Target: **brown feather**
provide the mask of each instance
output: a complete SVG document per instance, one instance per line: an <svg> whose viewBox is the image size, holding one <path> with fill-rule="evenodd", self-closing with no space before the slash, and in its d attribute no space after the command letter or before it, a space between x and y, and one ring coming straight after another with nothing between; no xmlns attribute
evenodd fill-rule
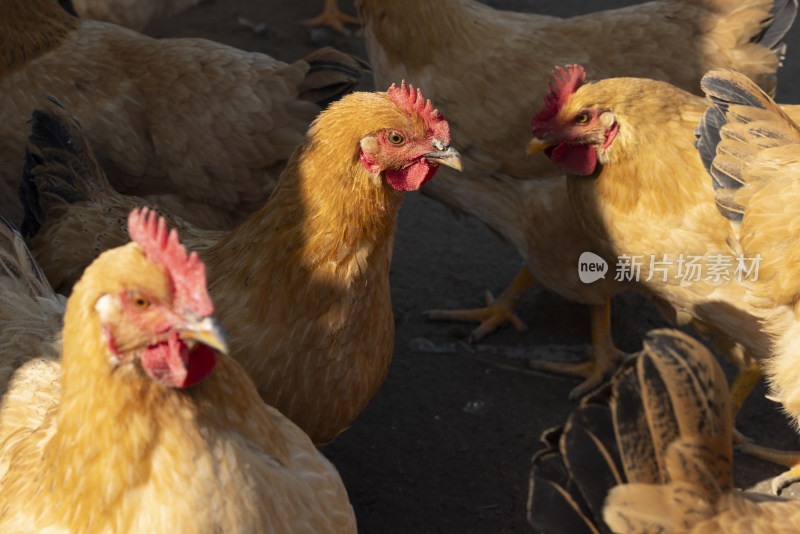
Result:
<svg viewBox="0 0 800 534"><path fill-rule="evenodd" d="M150 21L170 16L198 3L200 0L71 0L73 5L79 16L86 18L118 24L138 31L142 30Z"/></svg>
<svg viewBox="0 0 800 534"><path fill-rule="evenodd" d="M205 228L229 229L265 203L294 147L302 140L305 130L324 104L356 86L364 64L350 55L330 50L288 64L263 54L247 52L203 39L153 39L116 25L70 17L52 0L19 1L1 0L0 5L0 38L6 40L0 50L16 54L11 68L0 70L0 90L4 96L0 112L0 188L2 213L17 224L23 215L17 196L27 121L32 110L42 106L42 95L53 95L79 120L111 182L119 191L146 197L166 210ZM65 34L60 28L66 24L72 29ZM13 51L24 48L24 57ZM319 97L321 104L306 100Z"/></svg>

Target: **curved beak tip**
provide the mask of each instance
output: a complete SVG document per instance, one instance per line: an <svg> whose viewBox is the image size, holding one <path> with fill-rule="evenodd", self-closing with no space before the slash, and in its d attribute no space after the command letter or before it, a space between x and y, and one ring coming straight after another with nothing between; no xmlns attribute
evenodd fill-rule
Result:
<svg viewBox="0 0 800 534"><path fill-rule="evenodd" d="M454 147L448 147L446 150L438 152L434 152L423 155L428 161L448 166L462 172L462 159L460 154Z"/></svg>
<svg viewBox="0 0 800 534"><path fill-rule="evenodd" d="M213 317L205 317L203 320L186 328L182 329L181 333L181 337L185 339L191 339L218 351L225 354L229 354L229 347L227 335L221 324Z"/></svg>

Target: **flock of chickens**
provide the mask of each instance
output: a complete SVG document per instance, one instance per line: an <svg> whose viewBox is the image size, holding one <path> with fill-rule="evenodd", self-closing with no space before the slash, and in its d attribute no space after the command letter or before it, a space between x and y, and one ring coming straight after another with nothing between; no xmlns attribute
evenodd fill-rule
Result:
<svg viewBox="0 0 800 534"><path fill-rule="evenodd" d="M369 57L359 58L327 47L293 63L199 39L154 39L97 17L135 28L196 1L0 0L0 390L0 532L356 532L356 519L339 474L318 448L337 438L368 404L388 374L395 330L388 282L394 232L403 192L419 190L455 210L479 219L518 249L526 265L505 292L482 309L429 311L434 319L478 321L475 342L507 320L522 328L513 305L533 283L593 308L591 360L577 364L538 361L539 369L577 374L586 378L570 395L582 401L565 425L542 436L547 447L534 456L527 519L541 532L800 532L800 505L772 496L739 493L732 483L732 445L792 467L775 483L775 491L800 478L800 454L780 454L737 433L732 422L754 379L763 374L788 415L800 420L800 367L792 361L800 341L800 273L794 273L800 248L794 237L800 216L800 108L772 102L798 0L663 0L566 19L496 10L474 0L355 0ZM610 334L610 297L625 290L639 291L678 325L690 325L743 370L730 391L718 363L703 343L676 329L648 333L641 352L629 356L616 348ZM579 268L586 251L612 268L607 277L586 283ZM341 29L349 20L331 0L314 21ZM371 68L378 92L351 92Z"/></svg>

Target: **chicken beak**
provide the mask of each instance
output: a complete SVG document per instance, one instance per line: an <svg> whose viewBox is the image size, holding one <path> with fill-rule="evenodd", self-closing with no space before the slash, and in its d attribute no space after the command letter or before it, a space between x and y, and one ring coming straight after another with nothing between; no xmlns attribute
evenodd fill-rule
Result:
<svg viewBox="0 0 800 534"><path fill-rule="evenodd" d="M552 141L544 140L535 137L528 143L527 150L527 155L534 155L538 154L542 152L548 148L558 144Z"/></svg>
<svg viewBox="0 0 800 534"><path fill-rule="evenodd" d="M180 338L184 340L193 340L225 354L229 353L227 336L220 323L214 317L206 317L202 320L184 325L180 330Z"/></svg>
<svg viewBox="0 0 800 534"><path fill-rule="evenodd" d="M423 155L429 162L442 164L462 172L462 162L460 153L454 147L447 147L445 150L437 152L428 153Z"/></svg>

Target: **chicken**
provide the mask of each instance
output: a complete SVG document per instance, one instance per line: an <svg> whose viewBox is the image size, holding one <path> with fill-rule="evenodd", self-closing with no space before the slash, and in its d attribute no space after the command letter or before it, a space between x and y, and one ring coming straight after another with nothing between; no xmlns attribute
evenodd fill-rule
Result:
<svg viewBox="0 0 800 534"><path fill-rule="evenodd" d="M771 353L771 341L761 321L761 313L746 298L746 281L758 277L758 260L732 246L730 225L716 210L712 186L694 145L694 130L707 106L705 100L663 82L646 79L614 78L583 85L585 74L579 65L556 71L557 81L541 109L531 121L535 148L545 148L550 159L568 173L568 190L574 210L594 244L591 250L602 256L617 258L615 277L634 281L642 289L668 304L678 323L691 323L702 332L713 334L715 345L740 365L763 362ZM791 105L785 109L800 117L800 108Z"/></svg>
<svg viewBox="0 0 800 534"><path fill-rule="evenodd" d="M730 220L736 243L744 255L760 258L758 279L747 281L745 298L758 312L772 343L771 355L764 363L773 399L781 403L788 415L796 422L800 421L800 392L797 381L796 349L800 334L798 303L800 276L796 267L800 245L795 230L800 212L800 166L800 132L796 123L762 91L743 75L722 69L709 72L703 79L703 87L713 102L700 124L697 146L702 159L713 178L718 209ZM747 452L762 454L768 459L778 460L793 467L772 484L776 492L789 483L800 480L800 454L774 455L748 442L739 446Z"/></svg>
<svg viewBox="0 0 800 534"><path fill-rule="evenodd" d="M16 258L12 250L25 250L20 236L3 227L8 245L2 255L5 276L16 279L3 284L4 301L14 300L21 315L27 316L29 329L52 339L59 336L50 327L54 315L64 316L62 360L51 357L59 349L44 339L2 354L2 359L27 358L10 384L0 411L0 529L4 532L210 532L355 533L355 518L338 473L295 424L260 400L251 378L227 353L225 335L212 315L214 308L205 285L205 269L195 253L188 254L174 231L168 234L166 224L152 212L134 210L127 223L133 243L104 252L85 272L66 304L66 311L38 275L28 284L25 257ZM4 325L22 321L4 307ZM40 286L43 290L34 295L29 288Z"/></svg>
<svg viewBox="0 0 800 534"><path fill-rule="evenodd" d="M140 32L151 20L168 17L196 4L200 0L62 0L71 3L74 10L73 14L86 18L117 24Z"/></svg>
<svg viewBox="0 0 800 534"><path fill-rule="evenodd" d="M461 140L465 171L463 177L446 172L422 192L463 214L477 217L505 239L523 256L526 267L494 304L473 313L431 312L430 318L477 320L483 323L469 336L476 341L513 315L513 303L536 281L567 299L593 305L593 351L600 359L597 365L579 365L577 371L590 379L572 392L575 397L600 382L622 355L610 344L608 298L628 286L609 277L588 286L580 281L576 267L581 253L590 249L590 242L570 208L563 173L543 158L527 159L519 143L527 133L529 115L540 105L553 64L578 61L595 77L631 75L662 79L699 94L699 81L703 73L716 65L742 69L770 92L775 88L776 71L784 49L782 38L795 19L797 1L729 0L659 1L567 19L496 10L472 0L396 0L357 0L370 61L378 86L403 77L425 88L451 123L455 138Z"/></svg>
<svg viewBox="0 0 800 534"><path fill-rule="evenodd" d="M307 25L326 25L343 34L348 33L344 25L345 23L354 24L359 24L359 19L340 11L337 4L337 0L325 0L323 12L318 16L302 21Z"/></svg>
<svg viewBox="0 0 800 534"><path fill-rule="evenodd" d="M232 352L253 377L263 398L303 428L317 444L327 443L348 426L375 394L387 374L393 351L394 325L389 287L389 273L396 217L404 191L417 189L433 177L440 164L460 167L460 155L450 145L449 124L417 90L404 84L380 93L354 93L330 105L313 123L304 141L291 158L277 188L265 206L230 233L199 231L174 218L190 248L198 251L208 266L211 292L220 318L231 338ZM117 194L107 186L75 124L56 107L51 113L36 113L28 175L23 179L29 192L30 215L26 229L43 225L30 243L46 274L56 287L68 290L77 265L84 265L101 250L119 243L121 216L137 199Z"/></svg>
<svg viewBox="0 0 800 534"><path fill-rule="evenodd" d="M355 57L326 48L290 65L262 54L247 52L202 39L153 39L112 24L74 18L52 0L0 0L0 92L3 96L0 115L0 213L18 223L23 215L17 196L28 119L44 93L58 98L80 121L113 185L120 191L144 196L164 209L210 229L229 229L263 204L295 146L301 141L309 124L324 104L357 85L363 63Z"/></svg>
<svg viewBox="0 0 800 534"><path fill-rule="evenodd" d="M754 493L739 492L733 488L733 453L731 429L731 407L724 374L711 353L697 341L676 330L651 331L644 343L644 348L603 393L584 400L562 429L550 430L543 436L548 446L533 457L527 517L534 527L549 534L616 533L727 533L796 532L800 527L800 503Z"/></svg>

